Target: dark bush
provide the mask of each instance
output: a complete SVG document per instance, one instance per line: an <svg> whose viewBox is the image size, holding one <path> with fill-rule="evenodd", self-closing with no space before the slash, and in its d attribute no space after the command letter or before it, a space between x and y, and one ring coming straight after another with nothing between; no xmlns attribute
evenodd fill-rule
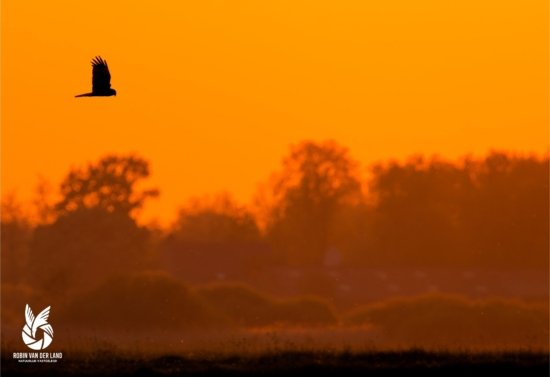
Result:
<svg viewBox="0 0 550 377"><path fill-rule="evenodd" d="M428 295L419 297L394 299L360 308L349 315L347 319L351 324L369 324L378 329L380 337L379 341L408 346L450 346L473 347L477 346L490 347L528 346L535 347L547 347L549 331L549 313L547 304L526 303L508 300L468 300L462 297L447 295Z"/></svg>
<svg viewBox="0 0 550 377"><path fill-rule="evenodd" d="M138 332L161 329L173 331L177 329L196 327L207 327L219 323L219 319L199 297L177 280L162 272L145 272L122 276L111 280L86 294L79 296L70 302L66 310L66 321L91 328L126 331L131 330Z"/></svg>

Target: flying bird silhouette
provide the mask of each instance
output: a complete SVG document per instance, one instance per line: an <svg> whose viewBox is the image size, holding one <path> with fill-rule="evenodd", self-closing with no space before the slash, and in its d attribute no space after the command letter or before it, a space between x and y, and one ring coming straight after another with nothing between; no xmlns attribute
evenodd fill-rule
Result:
<svg viewBox="0 0 550 377"><path fill-rule="evenodd" d="M101 56L97 56L92 59L92 92L78 95L74 97L97 96L112 96L117 94L116 90L111 88L110 80L111 76L108 67L107 62L100 57Z"/></svg>

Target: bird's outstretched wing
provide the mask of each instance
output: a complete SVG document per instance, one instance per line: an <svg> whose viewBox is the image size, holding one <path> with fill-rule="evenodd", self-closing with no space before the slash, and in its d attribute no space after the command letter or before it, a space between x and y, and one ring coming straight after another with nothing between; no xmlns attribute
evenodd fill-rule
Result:
<svg viewBox="0 0 550 377"><path fill-rule="evenodd" d="M111 78L107 63L107 62L97 55L92 61L92 93L102 94L108 92L111 86L110 81Z"/></svg>
<svg viewBox="0 0 550 377"><path fill-rule="evenodd" d="M42 311L37 315L31 328L31 332L33 337L35 336L36 332L37 329L41 326L45 324L47 324L47 320L49 316L51 306L48 306Z"/></svg>
<svg viewBox="0 0 550 377"><path fill-rule="evenodd" d="M29 305L27 304L26 303L25 314L26 324L28 325L29 329L31 328L35 319L34 315Z"/></svg>

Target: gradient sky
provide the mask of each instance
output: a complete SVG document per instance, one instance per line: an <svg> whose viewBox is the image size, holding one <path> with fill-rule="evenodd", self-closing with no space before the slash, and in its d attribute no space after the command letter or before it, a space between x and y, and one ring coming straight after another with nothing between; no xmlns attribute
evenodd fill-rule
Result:
<svg viewBox="0 0 550 377"><path fill-rule="evenodd" d="M20 198L28 201L40 174L56 185L70 167L95 160L107 153L135 152L152 162L151 184L161 188L161 197L148 205L144 217L172 218L176 208L191 196L230 191L241 201L248 201L258 186L279 164L292 142L332 138L351 149L353 156L365 163L391 158L403 158L414 153L437 154L452 158L468 153L481 154L494 149L541 153L548 152L548 5L546 0L518 1L487 0L437 1L433 0L353 1L295 0L261 1L145 1L2 0L2 100L2 193L16 190ZM91 91L91 58L99 54L108 61L117 98L73 98L75 94Z"/></svg>

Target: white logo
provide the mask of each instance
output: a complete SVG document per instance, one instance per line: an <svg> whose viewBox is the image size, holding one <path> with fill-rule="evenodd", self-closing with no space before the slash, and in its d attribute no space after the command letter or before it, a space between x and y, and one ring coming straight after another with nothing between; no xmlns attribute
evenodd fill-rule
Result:
<svg viewBox="0 0 550 377"><path fill-rule="evenodd" d="M22 331L22 337L25 344L30 348L34 350L41 350L47 348L51 343L53 339L53 327L47 322L50 312L51 305L43 310L35 317L29 305L27 303L25 310L25 315L26 323ZM43 339L37 339L36 337L38 329L41 329L43 333Z"/></svg>

